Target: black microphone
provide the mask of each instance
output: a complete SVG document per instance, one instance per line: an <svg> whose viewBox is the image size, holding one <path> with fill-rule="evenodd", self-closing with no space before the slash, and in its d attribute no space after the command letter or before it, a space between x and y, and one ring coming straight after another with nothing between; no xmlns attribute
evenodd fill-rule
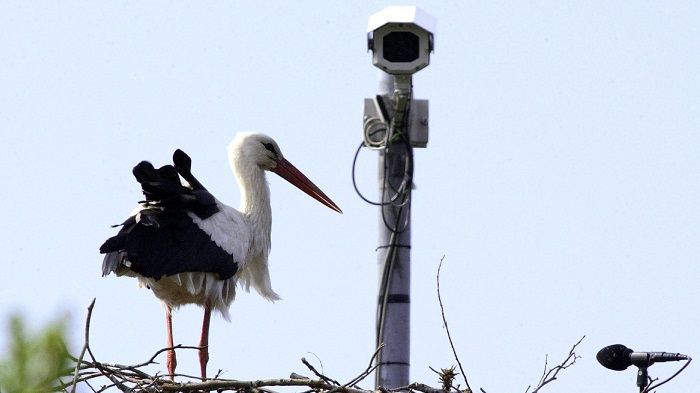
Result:
<svg viewBox="0 0 700 393"><path fill-rule="evenodd" d="M607 368L618 371L626 370L630 365L634 365L638 367L647 367L657 362L688 360L689 356L678 353L656 352L636 352L621 344L616 344L605 347L597 353L596 357L600 364Z"/></svg>

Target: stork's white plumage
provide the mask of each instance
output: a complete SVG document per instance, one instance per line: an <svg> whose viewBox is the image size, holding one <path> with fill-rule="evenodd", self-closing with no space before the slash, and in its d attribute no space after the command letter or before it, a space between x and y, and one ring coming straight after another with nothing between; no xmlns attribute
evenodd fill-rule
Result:
<svg viewBox="0 0 700 393"><path fill-rule="evenodd" d="M103 263L103 275L114 273L138 278L141 285L150 289L165 304L168 341L168 347L173 347L171 310L185 304L197 304L205 307L199 353L202 379L206 379L206 371L209 321L211 309L219 311L226 320L230 320L229 308L235 296L236 285L240 284L247 290L252 286L263 297L271 301L279 300L279 296L272 290L267 261L270 248L271 216L270 195L264 171L272 171L333 210L343 213L338 206L296 168L284 158L276 142L266 135L255 133L239 133L228 147L229 162L240 187L241 201L239 210L225 205L212 196L191 173L191 160L184 152L177 150L173 157L174 164L156 169L145 160L135 167L133 172L146 198L125 222L117 235L107 240L100 248L100 252L106 254ZM171 349L167 355L168 372L173 378L176 365L175 352Z"/></svg>

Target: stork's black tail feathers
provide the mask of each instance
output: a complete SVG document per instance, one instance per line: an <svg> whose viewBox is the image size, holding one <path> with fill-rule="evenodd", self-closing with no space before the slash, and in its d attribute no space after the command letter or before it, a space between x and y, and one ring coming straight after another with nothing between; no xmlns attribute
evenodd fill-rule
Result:
<svg viewBox="0 0 700 393"><path fill-rule="evenodd" d="M144 276L158 278L165 274L175 274L180 267L174 266L166 268L160 260L156 264L157 259L165 258L171 260L189 260L193 256L182 256L187 250L181 243L186 239L193 242L199 235L188 213L193 213L203 221L219 211L216 200L191 173L191 159L185 153L178 149L173 156L174 165L166 165L157 169L149 162L143 161L133 168L133 175L140 184L145 198L141 203L143 208L135 215L130 217L124 222L118 234L108 239L100 248L100 252L106 254L103 264L103 275L116 272L124 266ZM181 185L180 176L187 180L191 187ZM223 275L233 275L235 268L232 272L225 271ZM153 250L159 250L160 255L152 255ZM197 266L186 266L194 271ZM202 242L211 240L207 239L196 240Z"/></svg>

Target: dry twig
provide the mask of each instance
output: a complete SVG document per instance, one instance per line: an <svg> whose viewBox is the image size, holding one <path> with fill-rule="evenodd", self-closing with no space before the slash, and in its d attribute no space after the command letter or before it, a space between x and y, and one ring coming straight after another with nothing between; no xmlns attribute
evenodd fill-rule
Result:
<svg viewBox="0 0 700 393"><path fill-rule="evenodd" d="M457 354L450 332L447 322L444 309L443 303L441 298L440 285L440 273L443 261L444 261L444 254L439 263L436 277L437 285L437 295L441 311L442 318L443 322L449 342L451 348L465 383L467 393L471 393L472 391L463 368L460 360Z"/></svg>
<svg viewBox="0 0 700 393"><path fill-rule="evenodd" d="M302 356L301 360L303 364L319 378L325 382L331 384L338 386L340 385L340 383L326 376L320 372L303 357Z"/></svg>
<svg viewBox="0 0 700 393"><path fill-rule="evenodd" d="M557 376L559 372L575 364L576 360L581 357L575 353L576 347L582 342L585 337L584 334L578 342L573 345L567 356L564 361L557 365L547 370L547 355L545 358L545 364L544 369L537 386L535 388L531 393L536 393L546 385L551 382L557 379ZM531 386L528 386L524 393L528 393Z"/></svg>
<svg viewBox="0 0 700 393"><path fill-rule="evenodd" d="M575 352L576 347L580 344L585 337L585 334L578 342L574 344L565 360L558 365L548 370L548 360L546 356L545 361L544 369L537 386L531 393L536 393L547 384L555 380L559 372L573 365L579 357ZM471 393L472 391L454 345L446 319L444 307L441 296L440 285L440 276L442 265L445 257L444 254L439 263L436 280L437 282L437 295L441 311L442 318L448 340L455 359L462 375L466 386L465 393ZM454 371L454 367L446 369L439 371L430 368L440 376L440 381L443 386L443 393L452 388L461 393L459 387L453 387L452 382L457 375ZM531 386L528 386L524 393L528 393ZM487 393L484 389L480 388L481 393Z"/></svg>

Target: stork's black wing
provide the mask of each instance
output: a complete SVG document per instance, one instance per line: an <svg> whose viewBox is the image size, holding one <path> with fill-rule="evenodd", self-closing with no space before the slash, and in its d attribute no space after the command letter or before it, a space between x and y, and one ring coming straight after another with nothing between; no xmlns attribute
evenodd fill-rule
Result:
<svg viewBox="0 0 700 393"><path fill-rule="evenodd" d="M209 235L196 225L188 213L192 213L204 220L219 212L215 198L189 173L189 163L184 170L193 188L182 186L177 169L169 164L156 170L149 162L143 161L134 168L133 173L142 188L146 200L142 203L143 209L125 221L117 235L110 238L100 247L100 252L106 254L103 263L103 275L128 269L145 277L159 279L164 276L185 272L209 272L218 274L220 279L228 279L236 273L237 265L230 254L216 244ZM178 150L176 165L187 155Z"/></svg>

